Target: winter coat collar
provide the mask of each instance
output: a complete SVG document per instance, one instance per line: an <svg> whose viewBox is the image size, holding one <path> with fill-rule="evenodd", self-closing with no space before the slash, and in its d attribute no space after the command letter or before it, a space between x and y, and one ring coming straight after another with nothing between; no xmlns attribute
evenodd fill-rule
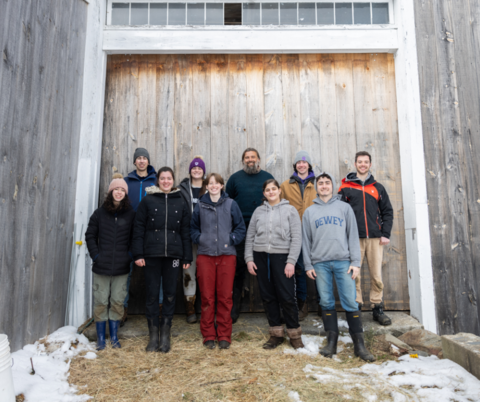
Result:
<svg viewBox="0 0 480 402"><path fill-rule="evenodd" d="M298 182L302 184L308 183L311 182L313 183L315 179L315 174L312 172L314 171L310 171L308 175L305 179L306 180L301 179L295 171L292 176L290 178L290 183L293 183Z"/></svg>
<svg viewBox="0 0 480 402"><path fill-rule="evenodd" d="M154 178L156 176L156 172L153 166L149 165L148 164L147 171L147 176L145 177L141 177L137 174L136 170L134 170L128 174L127 178L139 181L143 181L150 178Z"/></svg>
<svg viewBox="0 0 480 402"><path fill-rule="evenodd" d="M369 172L367 177L365 181L360 180L357 176L357 174L356 172L352 172L346 175L345 182L355 182L360 184L361 185L367 185L375 183L375 180L372 174Z"/></svg>
<svg viewBox="0 0 480 402"><path fill-rule="evenodd" d="M210 197L210 195L208 192L201 197L200 196L199 202L213 206L215 206ZM229 198L228 194L223 191L222 190L221 195L216 205L218 205L222 203L228 198Z"/></svg>
<svg viewBox="0 0 480 402"><path fill-rule="evenodd" d="M172 189L169 193L166 193L161 190L158 186L149 186L151 187L147 187L146 190L147 194L173 194L179 192L181 191L178 188L174 187Z"/></svg>

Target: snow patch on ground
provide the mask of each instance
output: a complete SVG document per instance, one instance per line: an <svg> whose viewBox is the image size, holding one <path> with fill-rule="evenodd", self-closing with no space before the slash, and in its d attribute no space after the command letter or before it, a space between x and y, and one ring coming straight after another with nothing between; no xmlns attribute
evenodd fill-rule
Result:
<svg viewBox="0 0 480 402"><path fill-rule="evenodd" d="M319 352L323 345L325 338L326 337L320 336L306 335L302 335L302 340L305 348L300 348L296 350L289 348L285 348L284 351L285 354L304 354L313 357L319 357ZM345 343L352 343L351 337L347 335L339 337L339 341ZM337 349L337 353L343 352L343 347L338 343ZM340 362L341 360L336 357L336 354L334 357L335 360Z"/></svg>
<svg viewBox="0 0 480 402"><path fill-rule="evenodd" d="M86 395L77 395L75 387L71 386L67 381L71 359L83 352L87 352L84 357L88 359L96 359L95 345L89 342L85 335L77 335L77 328L72 326L65 326L40 341L45 340L46 344L38 341L34 344L26 345L22 350L12 353L13 363L12 371L15 393L16 395L23 394L28 402L83 402L92 398ZM32 358L35 374L31 375L32 369L30 358Z"/></svg>
<svg viewBox="0 0 480 402"><path fill-rule="evenodd" d="M362 390L363 396L369 401L377 401L380 396L388 395L396 402L415 400L426 402L448 402L454 400L459 402L476 401L480 393L480 381L457 364L447 359L439 360L436 356L413 358L406 354L397 361L389 361L381 365L367 364L357 369L338 370L326 367L320 367L309 364L303 369L306 374L320 382L337 383L339 387L348 390L355 388ZM372 394L373 389L378 391L378 395Z"/></svg>
<svg viewBox="0 0 480 402"><path fill-rule="evenodd" d="M302 402L298 393L299 392L294 391L290 391L288 394L288 397L294 402Z"/></svg>

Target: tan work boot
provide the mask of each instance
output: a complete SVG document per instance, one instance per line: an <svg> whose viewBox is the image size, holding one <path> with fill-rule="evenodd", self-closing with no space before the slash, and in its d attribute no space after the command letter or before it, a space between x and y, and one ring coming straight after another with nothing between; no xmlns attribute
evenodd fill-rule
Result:
<svg viewBox="0 0 480 402"><path fill-rule="evenodd" d="M299 300L297 301L299 313L299 321L303 321L308 315L308 305L307 300L303 301L301 300Z"/></svg>
<svg viewBox="0 0 480 402"><path fill-rule="evenodd" d="M192 324L197 322L197 319L194 305L196 296L192 296L186 296L184 297L185 301L186 313L186 319L187 323Z"/></svg>

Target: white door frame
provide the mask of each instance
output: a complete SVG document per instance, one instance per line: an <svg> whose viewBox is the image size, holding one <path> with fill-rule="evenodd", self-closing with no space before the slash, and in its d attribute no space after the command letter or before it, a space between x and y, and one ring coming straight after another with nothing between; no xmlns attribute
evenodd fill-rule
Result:
<svg viewBox="0 0 480 402"><path fill-rule="evenodd" d="M151 27L112 27L104 25L106 18L106 0L90 0L89 11L80 146L80 150L75 211L75 220L77 231L83 225L83 233L75 233L75 240L83 239L89 217L97 206L103 124L106 64L107 54L240 53L394 53L395 59L398 119L408 275L411 315L418 319L428 330L437 333L427 196L415 25L414 0L394 0L395 24L383 26L288 27L264 27L254 28L246 26L194 27L183 26ZM84 279L90 277L91 261L84 245L80 246L75 278L76 289L69 299L70 309L75 308L68 321L71 325L80 325L91 312L91 281Z"/></svg>

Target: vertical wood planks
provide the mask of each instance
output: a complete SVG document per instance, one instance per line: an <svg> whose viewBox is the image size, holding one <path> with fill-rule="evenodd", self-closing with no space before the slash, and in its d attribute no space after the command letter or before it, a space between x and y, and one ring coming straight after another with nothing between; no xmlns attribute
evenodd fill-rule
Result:
<svg viewBox="0 0 480 402"><path fill-rule="evenodd" d="M107 91L105 115L104 152L102 162L103 185L108 187L113 165L126 174L130 170L133 150L138 146L148 146L155 168L165 165L174 166L178 182L188 175L188 165L195 154L203 155L209 172L216 171L226 179L241 168L241 154L246 147L254 147L259 151L263 165L280 183L291 176L294 153L302 148L310 152L316 172L326 169L339 180L352 169L356 150L367 149L372 153L380 182L384 183L390 194L396 215L391 246L385 254L386 302L388 307L395 309L408 309L405 253L399 161L393 60L391 56L380 56L372 66L371 55L158 55L154 56L110 56L108 64ZM132 283L131 311L138 314L144 312L144 300L140 290L144 286L140 271L135 271ZM252 279L249 310L256 312L263 309L256 282ZM315 308L315 290L309 285L310 307ZM364 271L365 294L368 298L368 273ZM127 140L126 151L121 151L118 145ZM128 133L136 128L134 139ZM179 303L177 311L181 311L183 303ZM155 109L155 119L149 112Z"/></svg>

